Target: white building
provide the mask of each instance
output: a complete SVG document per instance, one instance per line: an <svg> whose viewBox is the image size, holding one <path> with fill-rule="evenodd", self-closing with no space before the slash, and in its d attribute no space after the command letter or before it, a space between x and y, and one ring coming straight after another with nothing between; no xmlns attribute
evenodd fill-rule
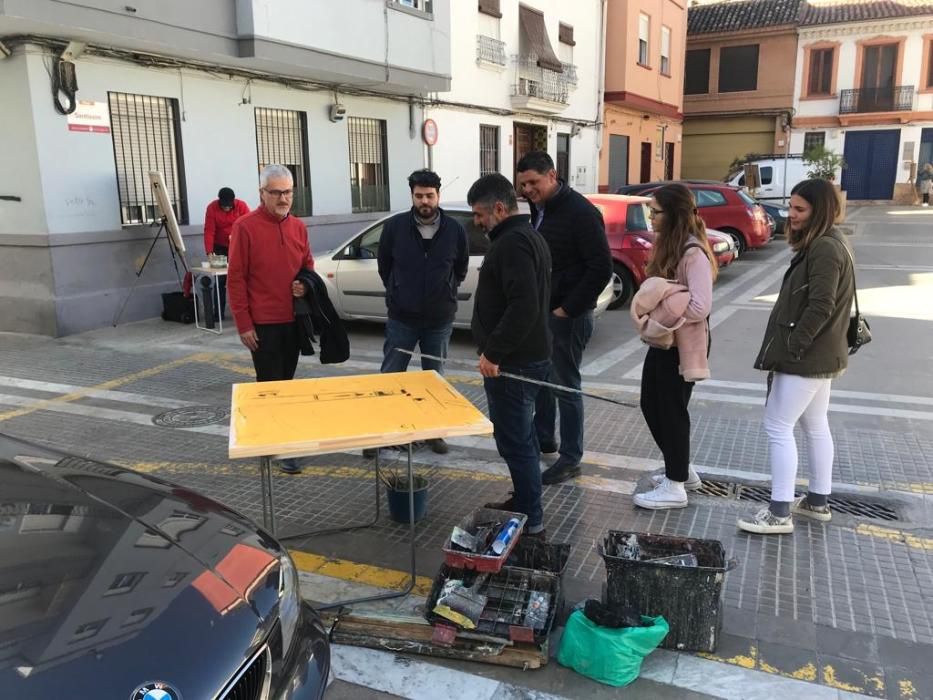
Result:
<svg viewBox="0 0 933 700"><path fill-rule="evenodd" d="M481 174L498 171L513 180L515 163L526 152L539 148L551 154L561 175L576 189L592 193L597 190L601 68L603 52L602 3L598 0L563 1L559 0L459 0L451 3L451 90L426 108L425 114L437 124L437 142L429 154L429 160L442 179L442 200L463 201L470 186Z"/></svg>
<svg viewBox="0 0 933 700"><path fill-rule="evenodd" d="M928 6L870 2L842 4L811 0L802 6L790 151L800 153L818 144L845 157L848 167L841 172L841 184L850 200L889 200L895 197L895 184L902 190L911 177L911 168L933 160L933 64L930 59L933 48L933 17Z"/></svg>
<svg viewBox="0 0 933 700"><path fill-rule="evenodd" d="M109 324L126 296L155 234L151 223L158 215L146 175L150 169L161 170L194 265L204 258L201 236L204 211L221 186L229 186L252 207L258 204L257 173L263 164L279 161L291 166L296 178L296 210L310 224L312 248L324 250L383 211L409 205L406 175L427 163L421 136L422 98L449 90L451 70L451 0L197 0L64 1L60 0L5 0L0 3L0 152L4 167L0 169L0 330L62 335ZM178 288L167 244L158 242L121 319L153 317L161 311L160 293ZM454 127L441 135L454 142Z"/></svg>

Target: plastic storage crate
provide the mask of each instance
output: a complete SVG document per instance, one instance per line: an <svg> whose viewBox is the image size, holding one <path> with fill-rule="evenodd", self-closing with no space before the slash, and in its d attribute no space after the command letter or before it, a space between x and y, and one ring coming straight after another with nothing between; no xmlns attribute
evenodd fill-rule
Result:
<svg viewBox="0 0 933 700"><path fill-rule="evenodd" d="M547 640L561 602L561 582L557 573L505 566L497 573L491 574L482 590L487 597L487 601L476 627L470 633L496 637L509 641L542 644ZM443 564L435 578L425 608L425 617L431 623L441 628L456 629L455 623L432 612L444 585L449 579L463 579L468 587L480 573ZM524 614L532 592L543 592L549 594L550 600L545 624L538 630L523 623Z"/></svg>
<svg viewBox="0 0 933 700"><path fill-rule="evenodd" d="M460 528L472 532L478 524L496 522L504 523L511 518L519 519L519 528L501 555L468 552L455 548L449 537L443 548L446 563L452 567L468 569L483 572L492 573L500 571L511 554L521 536L522 530L527 522L527 516L523 514L485 508L480 508L473 511L457 524Z"/></svg>
<svg viewBox="0 0 933 700"><path fill-rule="evenodd" d="M722 622L722 607L721 600L725 574L737 565L736 559L727 560L723 545L720 541L609 530L599 547L607 572L606 604L613 607L634 607L643 615L664 617L671 628L662 645L669 649L714 652L718 643ZM651 563L650 559L692 553L697 557L698 566L688 567ZM621 545L633 534L638 538L642 560L625 559L619 556Z"/></svg>

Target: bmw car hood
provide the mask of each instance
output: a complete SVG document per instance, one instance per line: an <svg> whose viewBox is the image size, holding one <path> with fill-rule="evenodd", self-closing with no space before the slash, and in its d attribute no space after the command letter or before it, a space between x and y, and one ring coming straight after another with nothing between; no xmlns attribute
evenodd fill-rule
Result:
<svg viewBox="0 0 933 700"><path fill-rule="evenodd" d="M68 697L129 699L137 687L156 680L180 690L186 700L213 697L268 635L278 600L280 546L240 516L192 492L110 465L40 451L0 437L0 687L17 699L59 697L65 688Z"/></svg>

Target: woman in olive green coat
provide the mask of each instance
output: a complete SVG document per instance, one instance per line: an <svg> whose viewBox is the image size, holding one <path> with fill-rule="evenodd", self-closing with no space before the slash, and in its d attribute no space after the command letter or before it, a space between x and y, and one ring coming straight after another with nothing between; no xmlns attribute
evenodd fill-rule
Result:
<svg viewBox="0 0 933 700"><path fill-rule="evenodd" d="M755 367L769 372L764 427L768 437L772 484L771 504L752 516L740 518L737 526L744 531L763 534L780 534L793 532L792 514L824 522L832 518L827 502L831 490L834 447L827 416L832 379L842 375L848 363L847 331L855 287L853 258L843 234L834 226L840 215L840 202L834 186L826 180L813 179L801 182L792 189L788 217L788 241L795 253L784 277L779 295L771 314ZM810 477L807 496L794 500L798 461L797 448L793 431L798 421L806 437Z"/></svg>

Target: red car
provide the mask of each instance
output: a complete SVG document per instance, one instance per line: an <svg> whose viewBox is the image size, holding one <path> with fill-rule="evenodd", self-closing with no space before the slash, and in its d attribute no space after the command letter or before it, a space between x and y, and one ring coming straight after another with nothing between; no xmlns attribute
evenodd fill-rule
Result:
<svg viewBox="0 0 933 700"><path fill-rule="evenodd" d="M648 207L649 197L605 194L587 194L586 198L601 211L605 222L606 232L613 261L613 299L607 308L612 309L621 307L628 302L647 276L646 269L655 234L650 228ZM739 255L734 244L729 236L710 230L707 235L721 268L729 264Z"/></svg>
<svg viewBox="0 0 933 700"><path fill-rule="evenodd" d="M694 181L684 181L680 183L688 187L694 194L701 217L708 228L714 229L732 237L740 254L747 250L763 247L771 238L773 231L765 211L757 202L742 189L721 183ZM635 195L633 194L648 195L668 182L653 182L622 187L616 192L620 194Z"/></svg>

